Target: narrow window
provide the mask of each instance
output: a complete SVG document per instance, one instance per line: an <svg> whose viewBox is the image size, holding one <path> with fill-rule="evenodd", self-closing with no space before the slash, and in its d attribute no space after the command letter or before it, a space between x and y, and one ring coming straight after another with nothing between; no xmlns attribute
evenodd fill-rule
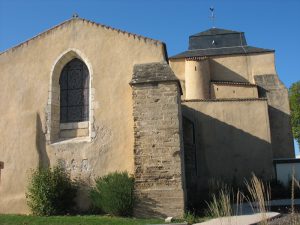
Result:
<svg viewBox="0 0 300 225"><path fill-rule="evenodd" d="M89 120L89 72L87 67L84 62L79 59L75 58L65 65L61 73L59 82L60 86L60 123L67 123L87 121Z"/></svg>

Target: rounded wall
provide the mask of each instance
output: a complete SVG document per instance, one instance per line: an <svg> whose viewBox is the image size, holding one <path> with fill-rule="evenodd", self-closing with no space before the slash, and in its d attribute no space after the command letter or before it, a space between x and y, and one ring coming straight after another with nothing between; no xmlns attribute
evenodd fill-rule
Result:
<svg viewBox="0 0 300 225"><path fill-rule="evenodd" d="M185 65L185 78L186 98L187 100L192 99L206 99L210 98L210 69L209 60L205 58L204 59L198 60L197 61L191 60L186 60Z"/></svg>

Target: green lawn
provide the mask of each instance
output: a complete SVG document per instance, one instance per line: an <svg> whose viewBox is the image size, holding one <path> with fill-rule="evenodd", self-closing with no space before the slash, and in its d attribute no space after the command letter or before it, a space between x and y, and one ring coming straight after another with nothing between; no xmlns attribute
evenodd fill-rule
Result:
<svg viewBox="0 0 300 225"><path fill-rule="evenodd" d="M59 216L41 217L37 216L15 215L0 215L0 225L135 225L154 224L163 223L163 220L155 219L146 219L124 218L117 217L101 216Z"/></svg>

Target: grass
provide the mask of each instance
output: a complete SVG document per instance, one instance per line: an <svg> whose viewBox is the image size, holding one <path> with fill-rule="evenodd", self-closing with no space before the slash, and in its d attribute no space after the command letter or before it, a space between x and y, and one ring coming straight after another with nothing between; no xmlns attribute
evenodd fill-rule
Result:
<svg viewBox="0 0 300 225"><path fill-rule="evenodd" d="M163 223L163 220L155 219L146 219L124 218L119 217L101 216L51 216L47 217L37 216L15 215L0 215L0 224L3 225L135 225L152 224L156 224Z"/></svg>
<svg viewBox="0 0 300 225"><path fill-rule="evenodd" d="M300 225L300 215L298 211L296 214L294 207L294 199L296 188L300 188L299 181L295 179L294 170L292 175L291 192L291 211L286 215L280 218L277 218L273 220L267 220L267 213L270 209L271 191L270 183L265 183L253 174L251 181L245 181L247 191L246 195L238 190L236 195L234 198L234 192L229 189L225 186L219 190L218 189L218 194L211 194L211 201L207 203L208 209L206 214L214 218L225 217L229 219L226 223L231 225L230 216L243 214L241 212L242 208L240 204L247 203L251 206L253 213L261 213L261 221L258 225ZM237 209L234 212L232 205L236 200L236 205Z"/></svg>
<svg viewBox="0 0 300 225"><path fill-rule="evenodd" d="M253 174L252 178L251 178L250 182L245 181L246 188L249 193L246 195L238 190L236 196L233 190L223 185L224 187L223 189L219 190L217 195L212 193L211 200L207 205L208 206L207 215L211 216L215 218L224 217L228 217L228 223L231 225L230 216L242 214L242 209L241 204L246 200L250 205L254 213L261 213L262 218L261 225L267 225L267 208L270 198L270 186L265 184ZM236 211L234 212L232 205L236 201Z"/></svg>
<svg viewBox="0 0 300 225"><path fill-rule="evenodd" d="M269 185L264 185L262 181L262 180L259 179L253 174L252 178L250 182L245 182L247 188L250 195L248 202L251 206L254 213L255 212L261 213L262 219L261 223L260 224L264 225L268 225L267 218L266 212L267 214L270 198L271 200L270 193L271 193Z"/></svg>
<svg viewBox="0 0 300 225"><path fill-rule="evenodd" d="M207 214L208 215L214 218L223 217L227 217L232 215L231 200L231 193L227 192L227 190L220 190L220 192L218 195L214 194L212 194L212 199L210 203L207 203L208 207Z"/></svg>

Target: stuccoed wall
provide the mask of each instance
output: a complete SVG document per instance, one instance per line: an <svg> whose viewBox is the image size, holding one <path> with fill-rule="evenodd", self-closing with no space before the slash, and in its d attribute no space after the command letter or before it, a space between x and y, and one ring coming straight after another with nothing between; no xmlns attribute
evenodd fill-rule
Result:
<svg viewBox="0 0 300 225"><path fill-rule="evenodd" d="M211 97L212 99L235 98L258 98L258 93L257 86L253 85L234 85L223 83L225 84L217 83L211 83Z"/></svg>
<svg viewBox="0 0 300 225"><path fill-rule="evenodd" d="M294 150L290 122L290 113L288 95L287 89L279 79L278 75L275 68L275 57L274 52L269 52L267 53L262 53L243 55L237 55L213 56L209 58L210 62L210 76L212 80L218 81L241 82L249 82L253 84L257 84L259 89L257 94L256 88L234 88L231 86L227 86L217 87L217 85L211 85L211 98L247 98L266 97L268 100L268 108L270 124L272 145L274 158L294 158ZM184 86L183 91L184 92L183 99L185 99L186 86L185 85L185 78L183 78L189 74L183 74L185 64L182 62L187 59L170 59L170 64L176 75L181 80L181 84ZM216 92L216 88L220 88L218 92Z"/></svg>
<svg viewBox="0 0 300 225"><path fill-rule="evenodd" d="M238 82L246 82L255 83L254 78L255 75L266 74L276 74L275 66L274 61L274 52L270 53L251 54L245 55L235 55L213 56L209 57L210 70L210 74L207 76L210 76L211 80L223 81ZM186 89L185 84L186 76L189 76L185 72L185 59L174 59L170 58L170 65L175 74L181 82L183 89L183 94L182 99L186 99L185 96Z"/></svg>
<svg viewBox="0 0 300 225"><path fill-rule="evenodd" d="M135 65L132 83L133 93L133 107L135 146L134 148L135 180L135 190L136 202L134 210L134 215L138 217L155 217L164 218L169 216L182 218L184 211L184 199L183 178L184 174L182 165L183 161L182 155L183 151L182 142L181 116L180 97L180 89L178 81L166 62L161 64L151 64Z"/></svg>
<svg viewBox="0 0 300 225"><path fill-rule="evenodd" d="M229 101L187 101L182 103L183 116L194 124L195 152L197 163L196 167L197 169L196 179L198 180L198 190L207 187L208 179L214 178L220 180L232 183L243 183L245 178L249 178L253 171L257 176L269 179L273 177L272 152L268 115L267 100ZM191 181L187 180L187 184Z"/></svg>
<svg viewBox="0 0 300 225"><path fill-rule="evenodd" d="M127 171L133 174L133 146L134 140L133 131L132 90L129 84L132 77L132 70L135 63L157 62L165 60L164 46L161 42L131 34L80 19L72 19L12 49L0 54L0 60L1 80L4 85L0 91L0 151L1 159L4 163L4 168L1 172L0 196L0 213L29 213L25 198L25 192L30 169L40 166L54 165L59 161L71 173L72 177L81 177L89 186L95 177L103 175L113 171ZM48 145L45 138L46 128L46 109L49 96L49 87L52 74L51 70L63 53L68 52L68 49L75 49L92 69L91 93L93 93L93 104L94 114L93 121L95 134L91 141L75 143L59 143ZM88 208L87 192L83 190L78 200L80 207L84 209Z"/></svg>

